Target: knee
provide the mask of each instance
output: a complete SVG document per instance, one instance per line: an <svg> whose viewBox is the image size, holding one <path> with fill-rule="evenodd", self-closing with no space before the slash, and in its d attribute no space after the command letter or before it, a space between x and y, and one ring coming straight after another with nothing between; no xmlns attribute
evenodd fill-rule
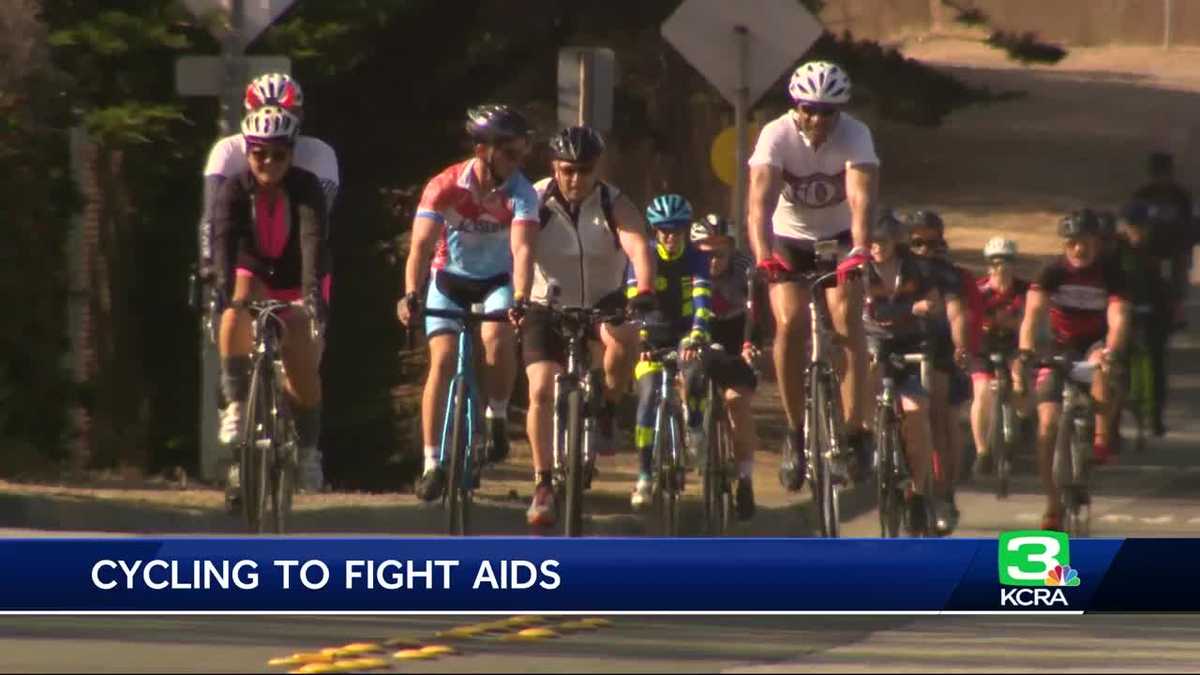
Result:
<svg viewBox="0 0 1200 675"><path fill-rule="evenodd" d="M456 354L454 349L438 349L436 350L431 350L430 359L430 378L436 378L444 380L452 376L455 366L455 358Z"/></svg>
<svg viewBox="0 0 1200 675"><path fill-rule="evenodd" d="M512 326L505 324L489 323L481 331L481 338L485 348L489 354L501 355L512 351L515 340L515 336Z"/></svg>
<svg viewBox="0 0 1200 675"><path fill-rule="evenodd" d="M548 407L552 405L553 401L553 377L537 377L529 379L529 398L531 407L537 407L541 406Z"/></svg>

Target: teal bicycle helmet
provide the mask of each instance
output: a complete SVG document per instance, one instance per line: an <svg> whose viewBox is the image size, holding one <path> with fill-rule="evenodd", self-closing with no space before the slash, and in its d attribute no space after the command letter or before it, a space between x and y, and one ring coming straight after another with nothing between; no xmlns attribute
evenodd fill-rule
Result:
<svg viewBox="0 0 1200 675"><path fill-rule="evenodd" d="M676 194L666 194L653 199L647 209L646 218L650 227L657 230L672 231L686 228L690 228L693 215L692 207L686 199Z"/></svg>

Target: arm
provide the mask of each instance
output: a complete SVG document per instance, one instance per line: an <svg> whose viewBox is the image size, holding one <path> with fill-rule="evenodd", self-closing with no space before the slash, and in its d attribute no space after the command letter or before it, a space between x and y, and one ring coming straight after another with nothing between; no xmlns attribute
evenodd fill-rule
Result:
<svg viewBox="0 0 1200 675"><path fill-rule="evenodd" d="M1130 303L1126 300L1121 298L1111 298L1108 304L1107 313L1107 320L1109 328L1106 338L1106 350L1114 354L1122 352L1126 346L1129 330Z"/></svg>
<svg viewBox="0 0 1200 675"><path fill-rule="evenodd" d="M691 339L706 342L710 341L710 323L714 316L711 307L712 290L708 270L707 256L695 255L697 263L691 271L692 283L691 300L693 308L693 317Z"/></svg>
<svg viewBox="0 0 1200 675"><path fill-rule="evenodd" d="M1024 317L1021 324L1019 336L1019 350L1024 351L1033 351L1036 346L1037 328L1045 320L1048 310L1047 295L1043 290L1032 289L1027 292Z"/></svg>
<svg viewBox="0 0 1200 675"><path fill-rule="evenodd" d="M203 198L201 219L199 225L199 246L201 271L210 270L214 262L214 228L213 221L216 204L217 196L226 179L220 175L205 175L203 181Z"/></svg>
<svg viewBox="0 0 1200 675"><path fill-rule="evenodd" d="M879 167L875 164L852 164L846 168L846 185L847 201L851 211L851 232L854 247L865 251L869 245L869 229L873 214L878 183Z"/></svg>
<svg viewBox="0 0 1200 675"><path fill-rule="evenodd" d="M945 303L947 318L950 324L952 340L957 352L963 352L968 350L970 346L969 324L968 319L969 312L961 298L953 296L948 296Z"/></svg>
<svg viewBox="0 0 1200 675"><path fill-rule="evenodd" d="M528 299L532 284L534 248L539 227L537 222L516 221L510 229L510 239L513 262L513 277L514 299L519 301Z"/></svg>
<svg viewBox="0 0 1200 675"><path fill-rule="evenodd" d="M616 225L619 243L630 262L636 282L636 291L642 293L652 293L654 289L655 257L648 242L645 223L642 215L629 199L621 197L614 206L614 215L617 221Z"/></svg>
<svg viewBox="0 0 1200 675"><path fill-rule="evenodd" d="M301 277L303 298L310 299L320 297L320 276L326 238L328 212L326 206L324 193L316 177L310 174L310 178L304 182L303 197L297 201L297 213L300 226L302 270Z"/></svg>
<svg viewBox="0 0 1200 675"><path fill-rule="evenodd" d="M409 254L406 262L405 273L405 293L419 293L427 280L429 265L438 241L442 234L443 222L431 216L419 215L414 218Z"/></svg>
<svg viewBox="0 0 1200 675"><path fill-rule="evenodd" d="M750 182L748 200L747 234L756 262L760 262L770 257L770 226L771 218L782 188L782 169L768 164L757 164L750 167Z"/></svg>

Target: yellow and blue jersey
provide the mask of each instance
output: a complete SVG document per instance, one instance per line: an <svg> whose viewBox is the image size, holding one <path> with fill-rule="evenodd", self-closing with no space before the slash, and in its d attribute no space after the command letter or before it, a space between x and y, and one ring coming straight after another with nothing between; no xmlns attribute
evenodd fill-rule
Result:
<svg viewBox="0 0 1200 675"><path fill-rule="evenodd" d="M661 244L655 244L657 260L654 288L659 310L675 332L674 338L679 341L685 337L695 340L708 341L710 336L710 324L713 318L712 301L712 288L709 276L709 256L687 243L675 256ZM639 293L631 265L626 282L626 297L632 297Z"/></svg>

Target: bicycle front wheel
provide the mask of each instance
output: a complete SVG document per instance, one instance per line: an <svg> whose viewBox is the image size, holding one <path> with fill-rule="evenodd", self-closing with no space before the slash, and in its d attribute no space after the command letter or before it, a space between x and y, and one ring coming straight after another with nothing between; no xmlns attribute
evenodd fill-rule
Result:
<svg viewBox="0 0 1200 675"><path fill-rule="evenodd" d="M812 484L813 496L823 537L838 538L840 529L838 499L838 488L833 478L831 462L833 447L833 439L831 428L833 424L828 381L818 374L810 379L810 437L807 444L813 470Z"/></svg>
<svg viewBox="0 0 1200 675"><path fill-rule="evenodd" d="M720 452L721 440L719 436L721 432L719 416L724 414L715 396L720 392L710 377L707 386L708 404L704 413L703 424L708 445L704 450L703 501L706 530L709 535L718 536L722 534L725 526L724 494L726 493L724 459Z"/></svg>
<svg viewBox="0 0 1200 675"><path fill-rule="evenodd" d="M275 412L274 389L271 381L270 364L260 357L253 368L250 390L246 408L241 457L241 472L243 509L248 531L254 533L264 533L267 526L266 512L269 489L270 460L275 424Z"/></svg>
<svg viewBox="0 0 1200 675"><path fill-rule="evenodd" d="M679 487L678 483L677 460L681 427L675 414L663 403L660 407L655 430L653 454L657 471L656 492L655 498L663 536L678 536Z"/></svg>
<svg viewBox="0 0 1200 675"><path fill-rule="evenodd" d="M467 445L469 438L469 432L467 428L468 404L466 380L460 377L455 380L451 390L451 400L447 403L452 406L452 414L450 432L449 467L447 472L448 532L453 535L465 535L469 533L470 504L470 467L467 460Z"/></svg>
<svg viewBox="0 0 1200 675"><path fill-rule="evenodd" d="M569 390L566 399L566 426L565 433L567 458L565 496L565 535L569 537L581 537L583 518L584 467L582 442L583 436L582 422L583 392L576 386Z"/></svg>
<svg viewBox="0 0 1200 675"><path fill-rule="evenodd" d="M879 493L879 512L881 537L896 539L900 534L904 501L899 474L900 470L897 462L900 458L900 449L898 445L898 422L890 411L882 409L876 419L875 434L875 443L877 454L877 481Z"/></svg>
<svg viewBox="0 0 1200 675"><path fill-rule="evenodd" d="M993 389L993 400L989 410L988 447L992 457L996 480L995 487L997 498L1006 498L1008 493L1007 476L1008 449L1004 432L1006 411L1002 392Z"/></svg>

